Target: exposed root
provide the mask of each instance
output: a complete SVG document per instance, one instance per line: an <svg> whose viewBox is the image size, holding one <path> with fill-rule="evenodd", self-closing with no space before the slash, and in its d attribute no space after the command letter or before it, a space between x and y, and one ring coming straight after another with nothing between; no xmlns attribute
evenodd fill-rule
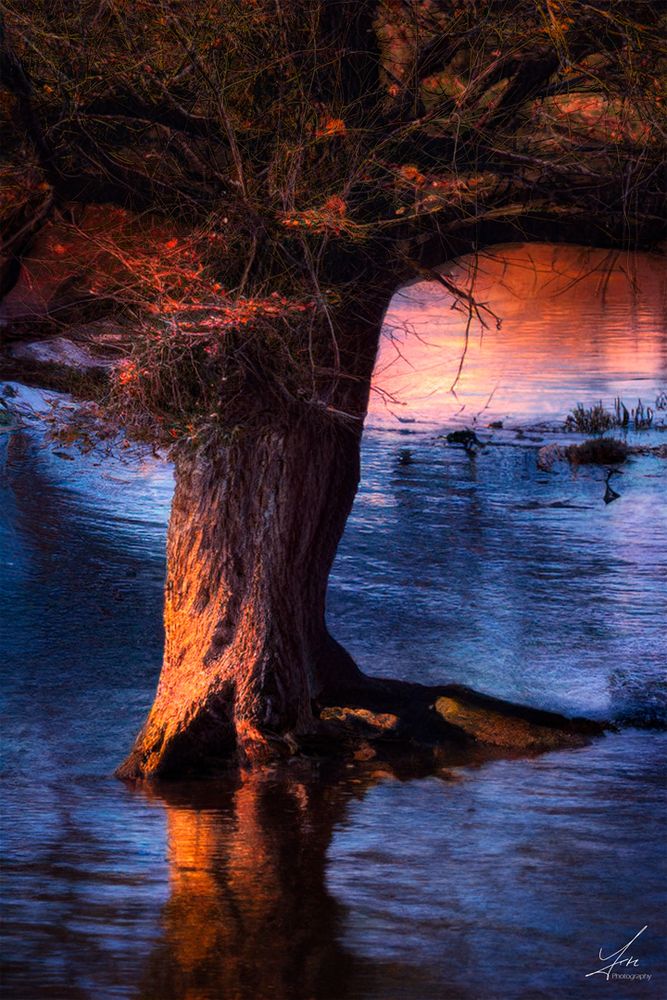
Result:
<svg viewBox="0 0 667 1000"><path fill-rule="evenodd" d="M572 718L492 698L459 685L427 686L406 682L358 676L353 686L323 695L314 705L313 724L305 733L270 733L242 719L236 722L236 742L233 748L227 744L214 754L210 728L193 726L173 745L157 771L151 771L150 762L134 752L116 774L126 780L180 777L188 773L216 773L233 768L252 769L295 757L362 763L376 761L415 763L420 774L439 767L454 754L461 762L581 746L603 733L606 725L584 718Z"/></svg>
<svg viewBox="0 0 667 1000"><path fill-rule="evenodd" d="M486 696L460 685L428 686L399 681L370 679L365 687L345 692L344 700L329 694L320 711L320 719L345 731L348 741L356 737L377 742L435 747L452 742L465 742L518 751L536 751L583 745L591 738L604 732L604 724L583 718L571 718Z"/></svg>

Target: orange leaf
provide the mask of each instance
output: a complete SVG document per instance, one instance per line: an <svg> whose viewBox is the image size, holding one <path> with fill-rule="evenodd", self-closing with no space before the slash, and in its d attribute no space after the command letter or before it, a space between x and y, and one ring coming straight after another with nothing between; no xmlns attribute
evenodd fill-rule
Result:
<svg viewBox="0 0 667 1000"><path fill-rule="evenodd" d="M326 201L324 206L327 211L341 216L345 215L347 207L344 199L337 195L333 195Z"/></svg>
<svg viewBox="0 0 667 1000"><path fill-rule="evenodd" d="M338 118L330 118L320 127L316 133L317 137L325 137L345 134L346 130L346 126L343 120Z"/></svg>

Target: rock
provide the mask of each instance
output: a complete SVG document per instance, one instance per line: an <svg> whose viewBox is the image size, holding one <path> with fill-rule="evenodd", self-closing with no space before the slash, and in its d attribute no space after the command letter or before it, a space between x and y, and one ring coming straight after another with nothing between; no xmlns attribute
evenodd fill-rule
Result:
<svg viewBox="0 0 667 1000"><path fill-rule="evenodd" d="M9 352L11 357L16 359L59 364L68 367L83 369L108 367L110 362L94 355L86 344L63 337L53 337L47 340L20 342L12 345Z"/></svg>
<svg viewBox="0 0 667 1000"><path fill-rule="evenodd" d="M580 734L549 726L541 725L515 715L506 714L485 706L454 697L449 696L438 698L435 704L436 711L448 723L459 728L469 736L480 742L507 749L528 750L547 750L565 746L578 746L583 742Z"/></svg>
<svg viewBox="0 0 667 1000"><path fill-rule="evenodd" d="M503 429L504 425L503 420L498 420L489 422L488 427L492 429Z"/></svg>
<svg viewBox="0 0 667 1000"><path fill-rule="evenodd" d="M550 472L555 462L564 458L564 452L562 447L554 442L539 449L537 457L537 465L540 470Z"/></svg>
<svg viewBox="0 0 667 1000"><path fill-rule="evenodd" d="M468 429L451 432L446 435L446 439L449 444L462 444L466 451L470 452L474 445L481 446L481 443L474 432Z"/></svg>
<svg viewBox="0 0 667 1000"><path fill-rule="evenodd" d="M371 738L393 735L397 732L399 725L399 717L391 713L381 713L359 708L337 707L329 707L321 710L320 717L324 722L335 722L341 725L355 735Z"/></svg>

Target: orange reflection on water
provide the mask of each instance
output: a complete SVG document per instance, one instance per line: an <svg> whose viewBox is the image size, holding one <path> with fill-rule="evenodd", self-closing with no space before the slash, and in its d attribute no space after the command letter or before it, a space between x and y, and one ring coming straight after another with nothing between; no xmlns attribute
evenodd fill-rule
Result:
<svg viewBox="0 0 667 1000"><path fill-rule="evenodd" d="M387 317L374 380L376 389L371 401L371 422L412 419L443 423L455 417L469 423L476 415L481 422L510 415L519 418L563 418L577 401L588 402L601 398L609 404L617 394L633 402L644 393L644 402L652 402L655 383L667 370L667 345L665 334L667 279L663 257L657 254L631 254L569 246L512 244L465 258L443 270L459 285L469 290L502 321L498 330L492 315L485 311L486 330L475 318L469 325L466 308L453 309L453 298L441 285L421 282L403 289L394 297Z"/></svg>
<svg viewBox="0 0 667 1000"><path fill-rule="evenodd" d="M346 805L339 786L306 784L295 775L274 781L270 773L259 770L242 775L237 785L209 782L186 786L168 786L158 795L167 810L170 881L170 897L162 913L163 936L146 969L141 997L145 1000L258 1000L282 997L299 998L340 997L346 960L338 942L337 905L327 893L325 881L326 852L334 827Z"/></svg>

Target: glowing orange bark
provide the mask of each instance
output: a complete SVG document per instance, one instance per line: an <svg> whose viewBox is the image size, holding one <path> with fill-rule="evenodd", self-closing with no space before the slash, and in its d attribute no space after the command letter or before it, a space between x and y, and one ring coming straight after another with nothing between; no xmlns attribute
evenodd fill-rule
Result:
<svg viewBox="0 0 667 1000"><path fill-rule="evenodd" d="M121 776L157 775L231 756L237 748L245 758L256 758L311 727L311 699L325 681L326 672L357 670L327 634L324 617L327 578L357 486L359 471L359 431L334 427L328 420L286 417L269 428L241 433L236 441L211 453L180 457L168 539L168 576L165 605L165 659L155 703L132 754L121 770Z"/></svg>

